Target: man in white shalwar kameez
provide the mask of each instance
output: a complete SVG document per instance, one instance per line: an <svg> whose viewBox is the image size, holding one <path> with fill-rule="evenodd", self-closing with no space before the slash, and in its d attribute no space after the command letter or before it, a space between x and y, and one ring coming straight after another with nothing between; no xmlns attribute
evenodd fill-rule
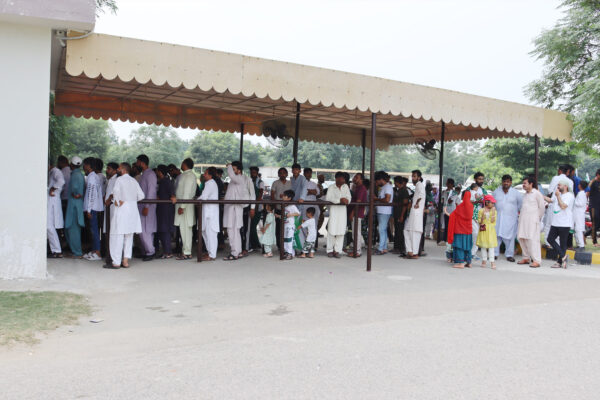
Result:
<svg viewBox="0 0 600 400"><path fill-rule="evenodd" d="M341 253L343 249L344 236L346 232L347 224L347 205L351 200L351 194L348 186L345 182L345 178L342 172L335 173L335 184L328 187L325 201L340 205L331 205L327 206L329 210L329 217L327 225L327 251L328 257L332 257L341 258Z"/></svg>
<svg viewBox="0 0 600 400"><path fill-rule="evenodd" d="M496 228L497 239L498 245L495 250L496 257L498 257L501 243L503 242L505 246L505 256L508 262L515 262L514 255L515 239L517 235L518 221L518 216L522 201L523 195L512 187L512 178L509 174L502 177L502 185L493 192L493 196L497 202L495 206L497 211Z"/></svg>
<svg viewBox="0 0 600 400"><path fill-rule="evenodd" d="M192 258L191 254L193 234L192 229L195 223L195 208L194 204L177 204L175 208L174 225L179 226L182 242L182 253L176 260L188 260ZM182 162L181 167L182 172L179 176L179 182L175 191L175 195L171 199L174 205L178 199L183 200L190 200L194 198L197 187L197 179L193 169L194 164L192 158L187 158Z"/></svg>
<svg viewBox="0 0 600 400"><path fill-rule="evenodd" d="M61 229L64 227L64 223L61 199L61 195L65 182L62 172L57 168L49 164L48 186L47 209L47 234L50 246L51 254L52 258L62 258L62 251L57 231L57 229Z"/></svg>
<svg viewBox="0 0 600 400"><path fill-rule="evenodd" d="M240 229L243 227L243 214L244 204L225 204L223 218L223 227L227 229L230 247L230 254L223 260L237 260L242 252L242 242ZM230 181L225 196L225 200L255 200L254 185L247 182L250 178L243 175L243 164L237 160L227 165L227 170ZM255 209L255 204L251 204L250 219L254 217Z"/></svg>
<svg viewBox="0 0 600 400"><path fill-rule="evenodd" d="M128 262L132 255L132 249L134 233L140 233L142 230L140 217L137 202L144 199L144 194L136 179L130 176L131 166L127 163L122 163L119 167L120 176L116 179L112 192L112 203L114 206L114 212L111 212L110 225L110 236L109 243L110 253L112 260L112 265L106 265L105 268L117 269L121 267L128 268L129 264Z"/></svg>
<svg viewBox="0 0 600 400"><path fill-rule="evenodd" d="M545 202L544 197L538 190L534 188L536 181L534 177L528 177L523 180L523 188L526 192L523 196L518 225L518 232L517 236L522 249L523 259L517 263L523 265L528 264L534 268L540 267L541 263L540 224L545 211Z"/></svg>
<svg viewBox="0 0 600 400"><path fill-rule="evenodd" d="M553 197L558 185L558 182L562 179L567 177L566 175L568 167L563 165L558 167L558 171L557 175L553 177L550 183L547 193L548 193L548 197L553 198ZM547 240L552 223L553 209L552 205L547 205L546 211L543 222L544 224L543 229L545 245L548 247L551 247Z"/></svg>
<svg viewBox="0 0 600 400"><path fill-rule="evenodd" d="M218 234L220 229L219 210L219 204L202 204L202 235L208 254L201 259L204 261L212 261L216 259L216 257L218 246ZM214 179L216 175L216 168L210 167L204 171L205 184L199 200L219 200L219 191L218 186Z"/></svg>
<svg viewBox="0 0 600 400"><path fill-rule="evenodd" d="M425 187L422 181L422 174L420 170L414 170L412 173L412 181L415 186L415 189L411 205L409 216L405 223L404 230L405 242L407 254L407 258L415 259L418 258L420 242L423 231L423 212L425 205Z"/></svg>

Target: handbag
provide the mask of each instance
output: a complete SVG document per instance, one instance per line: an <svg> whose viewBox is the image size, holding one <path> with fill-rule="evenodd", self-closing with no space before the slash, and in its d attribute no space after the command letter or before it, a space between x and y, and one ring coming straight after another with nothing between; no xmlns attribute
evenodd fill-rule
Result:
<svg viewBox="0 0 600 400"><path fill-rule="evenodd" d="M483 232L486 231L486 226L485 224L481 224L479 230L479 231Z"/></svg>

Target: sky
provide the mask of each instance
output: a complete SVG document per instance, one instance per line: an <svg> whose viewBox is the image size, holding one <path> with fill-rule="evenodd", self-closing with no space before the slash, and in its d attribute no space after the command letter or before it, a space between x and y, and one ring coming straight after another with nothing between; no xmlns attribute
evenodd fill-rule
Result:
<svg viewBox="0 0 600 400"><path fill-rule="evenodd" d="M543 65L528 54L533 48L532 40L544 29L551 28L561 16L558 0L373 0L369 1L349 0L291 1L116 0L119 8L117 15L106 13L97 19L95 32L198 47L363 74L529 104L523 92L524 86L541 75ZM127 138L130 131L140 125L120 122L111 122L119 138ZM191 139L196 131L187 129L177 129L183 139ZM249 140L261 143L263 139L246 135Z"/></svg>

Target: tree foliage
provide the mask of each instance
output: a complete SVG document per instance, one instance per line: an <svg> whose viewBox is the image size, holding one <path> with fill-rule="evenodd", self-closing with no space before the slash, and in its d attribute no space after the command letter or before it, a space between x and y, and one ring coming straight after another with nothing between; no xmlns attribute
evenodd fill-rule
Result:
<svg viewBox="0 0 600 400"><path fill-rule="evenodd" d="M116 4L116 0L95 0L96 4L96 17L98 17L102 14L106 12L106 10L110 11L111 13L116 15L118 8Z"/></svg>
<svg viewBox="0 0 600 400"><path fill-rule="evenodd" d="M591 144L596 144L600 138L600 63L600 0L563 0L561 6L565 10L564 15L553 28L542 32L534 41L535 48L531 55L544 62L545 68L541 78L530 83L526 89L526 93L532 100L546 107L561 109L570 113L574 121L573 137Z"/></svg>
<svg viewBox="0 0 600 400"><path fill-rule="evenodd" d="M485 153L493 160L498 163L498 169L505 169L509 168L519 175L518 177L513 176L513 179L521 179L524 175L534 173L535 146L533 138L500 139L488 140L484 147ZM568 164L577 165L577 160L579 151L575 143L567 143L549 139L541 139L539 149L539 181L544 182L549 181L556 173L557 167L562 164Z"/></svg>
<svg viewBox="0 0 600 400"><path fill-rule="evenodd" d="M107 156L107 161L121 162L122 161L133 162L138 155L143 153L149 157L151 167L161 164L167 165L171 163L176 165L180 165L188 146L187 142L180 138L176 131L172 128L163 126L159 126L154 125L146 125L132 131L129 141L122 140L121 142L112 146Z"/></svg>
<svg viewBox="0 0 600 400"><path fill-rule="evenodd" d="M199 132L191 141L187 154L193 158L194 162L204 164L224 164L239 159L239 151L240 141L234 134L226 132ZM245 140L243 148L243 164L247 167L253 165L262 166L270 159L271 149L250 143Z"/></svg>

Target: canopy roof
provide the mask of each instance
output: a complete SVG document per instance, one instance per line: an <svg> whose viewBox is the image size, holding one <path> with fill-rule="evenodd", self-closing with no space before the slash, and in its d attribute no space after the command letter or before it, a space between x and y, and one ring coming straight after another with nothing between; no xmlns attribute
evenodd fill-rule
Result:
<svg viewBox="0 0 600 400"><path fill-rule="evenodd" d="M69 115L160 124L209 130L238 131L243 123L245 133L262 134L266 121L275 120L286 126L288 134L293 135L296 104L300 103L300 139L354 145L362 144L363 129L370 137L371 113L377 113L377 147L385 148L392 144L412 144L416 138L439 139L442 120L446 123L446 140L469 140L526 135L569 141L572 126L565 113L536 107L424 86L338 71L190 47L92 33L86 38L68 41L56 66L58 73L54 88L56 92L54 112L58 115Z"/></svg>

